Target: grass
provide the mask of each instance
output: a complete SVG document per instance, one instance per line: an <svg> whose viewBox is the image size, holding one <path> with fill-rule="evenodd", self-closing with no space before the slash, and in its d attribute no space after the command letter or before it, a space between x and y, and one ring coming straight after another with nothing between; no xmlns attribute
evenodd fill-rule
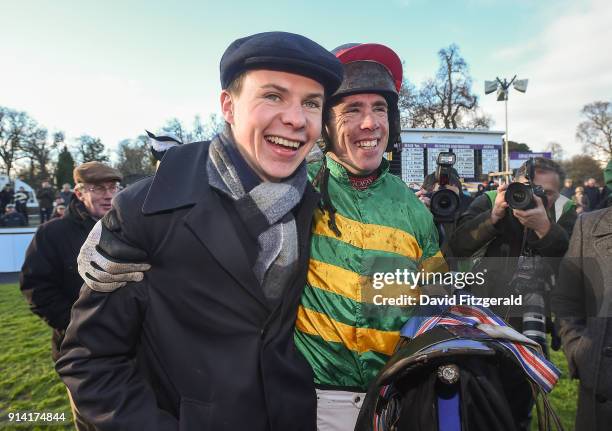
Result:
<svg viewBox="0 0 612 431"><path fill-rule="evenodd" d="M578 381L574 380L570 380L568 368L566 359L564 355L561 351L556 352L551 349L551 360L562 372L561 378L553 390L548 396L554 409L561 420L565 430L573 430L574 426L578 395ZM537 430L535 419L532 423L532 430ZM536 417L536 413L534 412L534 418Z"/></svg>
<svg viewBox="0 0 612 431"><path fill-rule="evenodd" d="M51 329L36 316L31 313L16 284L2 284L0 290L0 429L30 430L73 430L71 412L65 387L56 374L51 357ZM64 413L66 421L62 423L53 423L47 426L42 422L18 425L8 422L9 412L45 412Z"/></svg>
<svg viewBox="0 0 612 431"><path fill-rule="evenodd" d="M50 344L51 330L45 323L31 313L16 284L5 284L0 287L0 429L33 430L51 430L72 429L72 418L65 388L55 372L50 353ZM562 352L552 352L552 360L563 372L561 379L549 397L566 430L573 430L574 420L577 401L577 381L570 381L566 362ZM7 413L18 412L56 412L65 414L66 422L62 424L30 426L26 425L16 426L7 423ZM534 422L532 429L536 429Z"/></svg>

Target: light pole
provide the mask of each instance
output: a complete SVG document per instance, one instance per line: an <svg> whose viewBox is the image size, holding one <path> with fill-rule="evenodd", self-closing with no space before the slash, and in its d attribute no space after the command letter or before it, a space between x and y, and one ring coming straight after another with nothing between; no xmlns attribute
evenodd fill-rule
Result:
<svg viewBox="0 0 612 431"><path fill-rule="evenodd" d="M510 171L509 164L509 157L508 144L509 140L508 123L508 103L509 87L512 85L518 91L525 93L527 88L528 79L516 80L516 75L509 81L504 78L503 81L497 76L495 81L485 81L485 94L489 94L497 90L497 101L505 101L505 134L504 157L504 162L503 171L508 173Z"/></svg>

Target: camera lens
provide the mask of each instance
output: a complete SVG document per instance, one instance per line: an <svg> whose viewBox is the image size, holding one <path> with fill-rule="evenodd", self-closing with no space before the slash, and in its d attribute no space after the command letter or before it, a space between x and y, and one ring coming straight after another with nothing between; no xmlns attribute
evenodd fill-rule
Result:
<svg viewBox="0 0 612 431"><path fill-rule="evenodd" d="M459 199L457 195L451 190L446 189L442 189L434 193L431 199L431 203L430 205L432 213L436 216L441 217L448 217L454 215L458 209L459 205Z"/></svg>
<svg viewBox="0 0 612 431"><path fill-rule="evenodd" d="M531 188L527 185L518 182L514 182L509 185L505 193L505 199L508 204L510 208L515 209L523 210L532 207L533 195Z"/></svg>

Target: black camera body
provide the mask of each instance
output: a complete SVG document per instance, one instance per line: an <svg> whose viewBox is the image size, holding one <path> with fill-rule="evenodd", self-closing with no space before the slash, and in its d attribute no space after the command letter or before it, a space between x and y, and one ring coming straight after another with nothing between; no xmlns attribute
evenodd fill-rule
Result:
<svg viewBox="0 0 612 431"><path fill-rule="evenodd" d="M513 182L509 185L505 193L505 199L511 209L526 210L534 208L537 206L534 196L538 196L542 199L544 207L547 207L547 198L544 189L540 186L533 183L535 175L535 169L533 161L531 157L527 162L527 168L526 177L528 181L527 183Z"/></svg>
<svg viewBox="0 0 612 431"><path fill-rule="evenodd" d="M450 183L452 169L456 161L456 155L450 150L447 152L440 152L437 159L437 166L435 176L436 182L439 186L439 190L433 193L427 193L426 196L430 198L430 210L434 216L434 220L438 223L454 222L460 203L459 198L455 192L447 188Z"/></svg>

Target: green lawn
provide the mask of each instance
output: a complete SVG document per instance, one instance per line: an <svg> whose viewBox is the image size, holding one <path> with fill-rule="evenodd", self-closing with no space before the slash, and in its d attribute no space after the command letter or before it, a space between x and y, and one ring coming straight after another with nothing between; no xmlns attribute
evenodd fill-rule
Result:
<svg viewBox="0 0 612 431"><path fill-rule="evenodd" d="M0 429L30 429L37 430L50 429L54 430L73 429L69 421L62 425L27 427L21 426L17 427L7 424L7 413L12 412L64 412L67 420L72 420L65 388L55 373L50 355L50 329L39 319L30 312L25 301L16 285L0 285L0 377ZM577 397L577 383L568 379L567 365L563 354L559 352L552 352L552 359L563 372L561 380L550 395L552 403L562 420L566 430L572 430Z"/></svg>
<svg viewBox="0 0 612 431"><path fill-rule="evenodd" d="M31 313L17 285L11 284L0 286L0 429L73 430L72 417L65 387L59 379L53 367L50 350L51 330L45 323ZM66 423L55 423L50 426L29 424L17 426L8 422L9 412L50 412L65 413Z"/></svg>

